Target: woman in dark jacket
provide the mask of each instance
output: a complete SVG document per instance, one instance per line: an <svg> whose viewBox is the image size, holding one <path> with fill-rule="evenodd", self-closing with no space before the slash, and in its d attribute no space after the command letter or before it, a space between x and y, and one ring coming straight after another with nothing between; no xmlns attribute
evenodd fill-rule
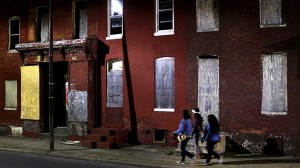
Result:
<svg viewBox="0 0 300 168"><path fill-rule="evenodd" d="M199 143L199 137L201 136L203 127L203 119L200 113L200 112L199 108L196 108L192 110L192 112L194 115L194 119L192 125L193 130L192 128L193 141L196 157L196 159L200 159L200 149L198 141Z"/></svg>
<svg viewBox="0 0 300 168"><path fill-rule="evenodd" d="M212 114L211 113L208 117L208 124L205 129L203 138L202 138L201 142L207 141L207 148L208 152L207 159L203 162L210 165L211 161L212 155L216 158L218 159L219 164L221 164L223 160L223 156L213 151L214 147L220 139L220 126L218 121L216 117Z"/></svg>

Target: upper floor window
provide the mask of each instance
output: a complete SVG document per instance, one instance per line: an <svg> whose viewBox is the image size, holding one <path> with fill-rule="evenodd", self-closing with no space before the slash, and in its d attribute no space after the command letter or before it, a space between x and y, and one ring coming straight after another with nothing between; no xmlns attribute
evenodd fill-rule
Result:
<svg viewBox="0 0 300 168"><path fill-rule="evenodd" d="M270 53L272 54L267 54L262 56L262 73L263 77L262 82L262 114L273 115L286 115L287 113L287 57L286 53Z"/></svg>
<svg viewBox="0 0 300 168"><path fill-rule="evenodd" d="M107 39L115 39L122 38L123 30L123 0L108 0L108 35Z"/></svg>
<svg viewBox="0 0 300 168"><path fill-rule="evenodd" d="M49 16L48 11L48 7L39 7L37 10L37 26L36 37L36 41L41 42L45 42L49 40L48 37L48 29L49 31L48 22Z"/></svg>
<svg viewBox="0 0 300 168"><path fill-rule="evenodd" d="M219 29L219 0L196 0L196 14L197 32L203 32L218 31Z"/></svg>
<svg viewBox="0 0 300 168"><path fill-rule="evenodd" d="M168 57L163 57L155 60L155 111L162 111L173 112L174 110L174 99L175 87L174 83L175 81L174 62L174 58Z"/></svg>
<svg viewBox="0 0 300 168"><path fill-rule="evenodd" d="M165 35L173 35L174 33L174 0L156 0L156 31L154 35L156 36Z"/></svg>
<svg viewBox="0 0 300 168"><path fill-rule="evenodd" d="M282 9L283 3L283 1L281 0L260 0L260 26L261 28L266 27L275 27L286 26L284 16L283 7Z"/></svg>
<svg viewBox="0 0 300 168"><path fill-rule="evenodd" d="M87 11L88 1L83 0L85 1L78 1L74 3L74 10L75 8L74 15L75 13L74 20L74 38L78 39L83 39L87 38L87 30L88 10Z"/></svg>
<svg viewBox="0 0 300 168"><path fill-rule="evenodd" d="M18 17L13 17L9 19L9 42L8 51L16 50L15 49L15 45L19 43L20 43L20 18Z"/></svg>

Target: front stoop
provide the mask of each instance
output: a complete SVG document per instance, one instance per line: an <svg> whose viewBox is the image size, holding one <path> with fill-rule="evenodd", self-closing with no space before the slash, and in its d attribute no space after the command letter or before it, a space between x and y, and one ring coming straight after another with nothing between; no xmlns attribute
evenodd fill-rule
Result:
<svg viewBox="0 0 300 168"><path fill-rule="evenodd" d="M87 135L83 141L82 140L82 144L84 147L91 148L95 148L112 149L119 148L127 144L128 144L128 130L123 128L94 128L91 130L91 134Z"/></svg>

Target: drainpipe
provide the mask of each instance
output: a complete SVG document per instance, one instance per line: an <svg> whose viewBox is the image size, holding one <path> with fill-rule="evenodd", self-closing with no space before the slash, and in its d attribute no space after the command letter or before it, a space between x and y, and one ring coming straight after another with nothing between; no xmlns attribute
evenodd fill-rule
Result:
<svg viewBox="0 0 300 168"><path fill-rule="evenodd" d="M53 56L53 26L52 7L52 0L49 0L49 10L48 8L49 14L49 53L49 125L50 131L49 129L50 135L50 140L49 145L50 151L54 151L54 137L53 118L53 104L54 100L53 93Z"/></svg>

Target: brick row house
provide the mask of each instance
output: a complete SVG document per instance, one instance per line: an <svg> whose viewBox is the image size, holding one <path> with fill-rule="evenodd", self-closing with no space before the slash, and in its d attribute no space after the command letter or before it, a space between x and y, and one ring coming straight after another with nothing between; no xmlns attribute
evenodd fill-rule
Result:
<svg viewBox="0 0 300 168"><path fill-rule="evenodd" d="M205 120L208 114L215 114L219 119L222 131L226 134L228 145L237 146L251 152L261 152L274 147L282 154L300 154L300 148L298 100L299 93L299 28L297 24L300 20L300 15L296 8L300 3L295 0L256 0L243 2L236 0L193 0L189 1L169 0L130 1L118 0L53 0L53 42L54 114L53 124L55 128L68 128L68 139L79 139L87 147L110 148L128 143L177 145L177 141L170 136L170 132L176 129L182 116L182 110L199 107ZM1 131L7 134L21 134L25 136L36 137L49 132L48 92L49 88L49 42L48 1L20 0L0 1L1 14L0 25L1 64L0 87L0 121Z"/></svg>

